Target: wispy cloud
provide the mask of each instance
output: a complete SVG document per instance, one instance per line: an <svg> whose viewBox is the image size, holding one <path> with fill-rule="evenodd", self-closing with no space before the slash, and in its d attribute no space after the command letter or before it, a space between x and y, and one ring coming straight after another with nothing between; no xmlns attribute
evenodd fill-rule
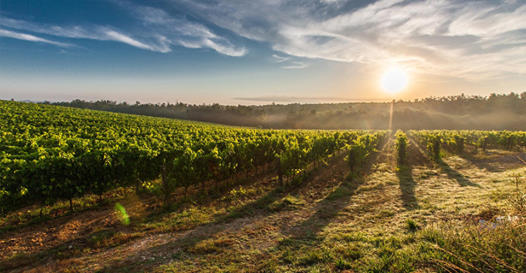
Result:
<svg viewBox="0 0 526 273"><path fill-rule="evenodd" d="M286 65L282 66L282 68L287 69L302 69L308 67L308 65L306 63L297 61L293 61Z"/></svg>
<svg viewBox="0 0 526 273"><path fill-rule="evenodd" d="M214 33L204 25L190 21L183 17L172 16L163 10L158 8L137 5L122 1L114 1L123 8L123 12L128 12L137 20L130 24L135 26L127 31L115 26L103 25L53 25L10 18L0 15L0 26L18 30L64 38L77 39L89 39L103 41L111 41L123 43L138 48L163 53L171 52L173 46L180 46L192 48L209 48L225 55L234 56L244 56L247 52L246 48L233 45L229 40ZM41 38L39 42L53 43L57 45L66 45L66 43L52 41ZM38 37L28 34L27 38L36 41ZM10 37L15 35L9 33Z"/></svg>
<svg viewBox="0 0 526 273"><path fill-rule="evenodd" d="M159 42L160 46L154 46L146 44L130 37L126 35L110 29L100 31L104 34L104 38L108 37L108 40L111 40L121 42L138 48L150 50L165 53L170 51L170 49L163 40L159 38Z"/></svg>
<svg viewBox="0 0 526 273"><path fill-rule="evenodd" d="M236 33L246 38L269 43L274 50L291 56L347 62L358 62L368 64L381 64L387 62L398 62L409 66L418 72L475 79L482 77L500 77L513 73L526 74L526 1L456 0L429 0L425 1L387 0L373 1L363 4L359 1L287 1L283 0L263 1L253 1L235 0L230 1L208 0L172 0L178 5L182 5L193 14L205 20Z"/></svg>
<svg viewBox="0 0 526 273"><path fill-rule="evenodd" d="M291 57L283 56L275 54L273 54L272 57L276 63L282 64L281 68L286 69L302 69L308 67L308 64L304 62L300 61L293 60L293 58Z"/></svg>
<svg viewBox="0 0 526 273"><path fill-rule="evenodd" d="M0 29L0 37L5 37L22 40L33 42L45 43L50 44L57 46L64 47L68 47L72 46L71 44L54 41L39 37L34 35L17 32L12 31L3 29Z"/></svg>
<svg viewBox="0 0 526 273"><path fill-rule="evenodd" d="M152 31L165 38L171 44L175 44L191 48L210 48L222 54L236 57L246 55L247 49L243 47L236 47L225 38L217 35L204 25L194 22L189 21L185 18L172 16L163 10L158 8L125 4L126 8L130 10L135 16L141 20L152 29Z"/></svg>
<svg viewBox="0 0 526 273"><path fill-rule="evenodd" d="M373 1L329 0L294 1L286 0L257 1L235 0L184 0L150 1L140 5L124 0L110 0L121 7L122 11L135 19L122 25L78 24L48 24L9 18L0 14L1 36L62 46L68 46L70 41L56 41L62 39L88 39L123 43L140 49L163 53L170 52L175 46L209 49L228 56L245 56L249 50L238 42L240 37L268 44L276 53L272 57L282 68L293 69L305 68L308 64L305 58L379 65L386 63L397 62L412 68L416 72L473 79L504 76L514 74L526 75L526 2L514 0L501 1L485 0L428 0L424 1L408 0L383 0ZM159 8L165 4L174 5L174 9Z"/></svg>
<svg viewBox="0 0 526 273"><path fill-rule="evenodd" d="M64 38L77 39L87 39L103 41L112 41L124 43L139 48L163 53L171 51L161 38L156 38L154 42L147 43L138 40L113 28L106 26L81 26L77 25L69 26L60 26L56 25L42 24L0 16L0 26L26 31ZM53 42L58 45L67 43L57 42Z"/></svg>
<svg viewBox="0 0 526 273"><path fill-rule="evenodd" d="M272 57L274 58L275 62L280 63L286 62L286 61L290 60L290 57L281 56L276 54L273 54Z"/></svg>

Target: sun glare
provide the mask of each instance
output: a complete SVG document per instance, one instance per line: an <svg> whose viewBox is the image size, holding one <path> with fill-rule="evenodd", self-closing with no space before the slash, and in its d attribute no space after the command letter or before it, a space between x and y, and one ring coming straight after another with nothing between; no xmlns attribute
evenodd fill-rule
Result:
<svg viewBox="0 0 526 273"><path fill-rule="evenodd" d="M397 66L392 66L385 71L381 78L381 82L380 83L383 90L388 93L393 94L398 93L406 87L408 83L408 76L406 72L401 68Z"/></svg>

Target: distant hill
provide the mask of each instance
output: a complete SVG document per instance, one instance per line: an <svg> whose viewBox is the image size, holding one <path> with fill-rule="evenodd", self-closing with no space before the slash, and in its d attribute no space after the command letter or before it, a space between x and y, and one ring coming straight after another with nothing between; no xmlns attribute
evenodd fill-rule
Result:
<svg viewBox="0 0 526 273"><path fill-rule="evenodd" d="M381 102L359 103L290 104L283 105L277 104L258 106L226 106L217 104L205 105L195 105L179 103L142 104L138 102L134 104L120 103L106 100L100 101L91 101L76 100L69 102L60 102L51 104L73 107L151 116L203 121L232 125L266 128L315 129L384 129L388 127L390 103ZM494 94L487 96L463 96L433 97L408 101L396 101L394 105L393 128L398 129L465 129L526 130L526 92L522 93Z"/></svg>

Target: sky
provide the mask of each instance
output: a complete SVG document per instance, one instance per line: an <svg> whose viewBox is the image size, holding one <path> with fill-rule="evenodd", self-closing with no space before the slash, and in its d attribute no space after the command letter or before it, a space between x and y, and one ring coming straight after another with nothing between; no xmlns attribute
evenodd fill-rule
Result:
<svg viewBox="0 0 526 273"><path fill-rule="evenodd" d="M154 0L147 1L123 0L0 0L0 99L64 101L73 99L96 100L103 99L132 102L169 102L241 104L308 102L374 101L394 98L407 99L436 96L526 92L526 0L487 1L434 0L426 1L381 0L377 1L351 0ZM398 94L385 93L379 85L382 72L394 66L401 68L408 74L408 86Z"/></svg>

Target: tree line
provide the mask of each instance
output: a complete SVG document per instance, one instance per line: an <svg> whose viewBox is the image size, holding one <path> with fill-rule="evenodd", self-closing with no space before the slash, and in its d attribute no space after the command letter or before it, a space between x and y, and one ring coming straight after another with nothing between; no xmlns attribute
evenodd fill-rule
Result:
<svg viewBox="0 0 526 273"><path fill-rule="evenodd" d="M173 103L130 103L105 100L93 101L74 100L70 102L43 103L71 107L141 115L172 118L219 123L229 125L282 129L386 129L388 125L390 102L333 103L329 104L289 104L285 105L275 104L257 106L206 104L198 105L179 102ZM526 92L519 94L514 92L507 94L498 94L494 93L487 96L468 96L464 95L440 97L430 97L422 99L406 100L399 100L395 102L393 125L398 129L495 129L526 130Z"/></svg>

